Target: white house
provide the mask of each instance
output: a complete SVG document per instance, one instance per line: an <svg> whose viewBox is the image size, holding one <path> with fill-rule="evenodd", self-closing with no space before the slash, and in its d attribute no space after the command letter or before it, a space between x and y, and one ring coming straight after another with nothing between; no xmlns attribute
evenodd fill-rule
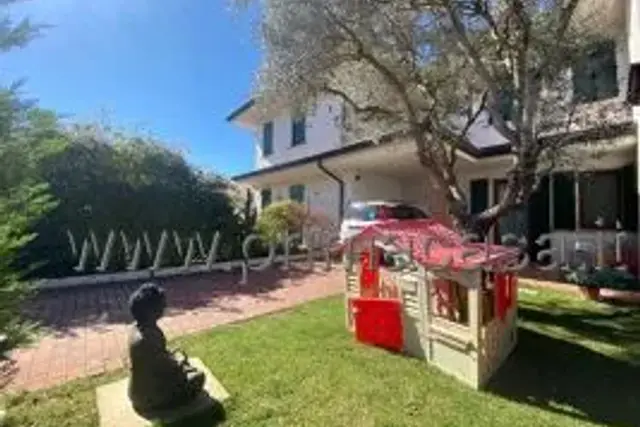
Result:
<svg viewBox="0 0 640 427"><path fill-rule="evenodd" d="M526 236L532 243L542 234L551 234L551 247L556 249L557 257L567 259L575 248L575 240L588 241L600 236L611 245L615 238L617 221L627 232L636 233L638 224L639 177L637 172L640 111L640 0L589 0L607 16L609 43L603 45L598 68L583 66L574 70L574 92L579 91L587 101L585 109L615 103L620 111L602 143L607 147L606 154L595 159L585 144L583 160L578 167L555 171L542 185L526 209L501 220L498 233L512 232ZM442 208L431 198L424 172L415 154L413 143L398 141L379 144L347 141L343 136L341 121L343 110L339 100L326 97L307 116L294 116L285 108L265 123L259 120L253 99L230 114L227 120L256 133L255 169L232 179L255 188L260 206L264 206L274 201L289 198L306 203L311 211L323 213L337 223L342 219L345 207L351 200L387 199L411 202L433 213L442 213ZM470 197L472 210L480 210L496 201L504 184L505 171L512 161L508 146L494 128L487 123L487 117L481 117L470 131L473 146L460 150L458 175ZM596 135L590 128L575 131L577 137L592 140ZM596 218L603 218L606 232L599 235L595 232ZM637 248L637 234L632 235Z"/></svg>

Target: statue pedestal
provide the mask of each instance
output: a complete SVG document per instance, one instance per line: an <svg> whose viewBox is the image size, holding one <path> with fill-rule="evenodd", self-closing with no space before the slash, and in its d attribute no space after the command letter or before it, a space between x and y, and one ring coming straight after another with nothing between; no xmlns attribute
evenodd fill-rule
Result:
<svg viewBox="0 0 640 427"><path fill-rule="evenodd" d="M135 412L129 400L127 392L129 377L118 381L98 387L96 391L97 403L99 415L100 427L144 427L151 426L153 421L167 423L172 423L213 408L216 404L220 404L230 396L227 391L200 360L196 358L190 358L189 361L192 366L205 373L206 378L204 390L200 397L188 405L174 409L158 415L151 420L142 417Z"/></svg>

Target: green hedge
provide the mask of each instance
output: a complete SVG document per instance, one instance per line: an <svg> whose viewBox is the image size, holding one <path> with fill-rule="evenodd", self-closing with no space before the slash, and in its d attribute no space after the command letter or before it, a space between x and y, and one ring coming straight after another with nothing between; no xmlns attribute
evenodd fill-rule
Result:
<svg viewBox="0 0 640 427"><path fill-rule="evenodd" d="M37 237L26 249L21 260L26 264L45 262L32 274L38 277L58 277L79 274L72 269L78 263L78 255L73 253L68 236L68 230L75 235L79 250L83 240L92 229L103 247L110 231L123 232L133 241L147 231L154 246L158 244L162 230L177 231L182 238L200 231L207 251L215 231L221 231L219 258L225 260L241 257L241 241L251 228L244 220L231 197L229 183L221 178L203 173L190 166L181 154L166 148L156 141L137 137L128 138L118 135L98 139L94 130L83 133L69 133L69 144L62 150L41 163L39 172L48 184L52 195L59 203L57 208L44 217L36 226ZM110 270L121 270L125 267L124 247L118 238ZM181 265L183 257L177 251L171 238L163 265ZM153 260L144 255L140 267L148 267ZM93 268L97 261L92 257Z"/></svg>

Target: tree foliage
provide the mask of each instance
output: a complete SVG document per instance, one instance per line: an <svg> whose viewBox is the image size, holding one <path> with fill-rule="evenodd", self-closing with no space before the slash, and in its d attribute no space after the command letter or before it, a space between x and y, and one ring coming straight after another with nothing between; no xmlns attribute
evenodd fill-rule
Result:
<svg viewBox="0 0 640 427"><path fill-rule="evenodd" d="M563 162L571 161L568 148L574 143L573 130L594 127L602 133L625 112L618 103L600 104L595 108L580 106L571 95L571 81L566 72L601 36L602 23L596 13L578 7L586 1L571 0L270 0L264 3L260 30L266 57L258 76L256 96L266 115L275 106L310 107L319 97L332 96L342 100L348 108L345 122L353 140L407 140L415 142L416 154L426 171L426 176L442 193L452 213L463 227L477 226L484 231L508 210L525 204L543 176ZM473 126L494 127L496 142L510 145L513 164L507 173L508 185L503 197L483 212L471 216L465 192L459 181L459 149L473 145ZM504 115L504 98L513 99L506 106L511 114L510 121Z"/></svg>
<svg viewBox="0 0 640 427"><path fill-rule="evenodd" d="M67 232L71 232L79 246L91 230L96 234L100 245L104 245L110 231L123 232L133 242L147 232L153 244L157 245L162 231L175 232L183 239L192 238L197 231L202 234L207 248L216 230L221 233L219 255L222 260L241 256L241 240L247 229L242 219L241 208L230 196L231 183L218 176L201 171L188 164L183 155L150 136L125 132L100 125L76 125L65 131L69 141L65 149L50 157L42 165L41 171L53 195L60 203L38 226L39 237L29 246L27 253L31 260L46 259L47 264L37 271L38 276L55 277L75 274L73 269L78 261L78 255L73 253ZM123 269L126 261L123 243L118 239L110 271ZM183 256L171 245L164 265L181 265ZM145 255L141 267L152 263L153 256Z"/></svg>
<svg viewBox="0 0 640 427"><path fill-rule="evenodd" d="M20 316L23 303L33 289L23 279L24 271L18 268L23 250L36 237L32 228L45 214L55 207L55 203L48 193L48 187L38 172L39 166L47 157L56 153L63 145L56 126L57 119L53 113L38 108L19 93L21 83L16 83L0 88L0 216L3 220L0 224L0 355L4 356L7 351L29 339L32 325ZM39 32L27 19L16 23L8 15L0 18L0 50L4 52L17 47L22 47ZM3 1L0 8L12 2ZM6 12L1 8L0 13Z"/></svg>

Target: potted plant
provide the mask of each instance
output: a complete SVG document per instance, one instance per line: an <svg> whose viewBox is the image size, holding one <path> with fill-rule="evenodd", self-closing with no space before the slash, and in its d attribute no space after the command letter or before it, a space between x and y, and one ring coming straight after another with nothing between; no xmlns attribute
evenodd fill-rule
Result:
<svg viewBox="0 0 640 427"><path fill-rule="evenodd" d="M578 285L580 290L584 296L591 300L598 300L600 295L600 287L594 281L592 278L593 273L584 271L577 270L579 271L573 271L567 276L567 280L571 283Z"/></svg>

